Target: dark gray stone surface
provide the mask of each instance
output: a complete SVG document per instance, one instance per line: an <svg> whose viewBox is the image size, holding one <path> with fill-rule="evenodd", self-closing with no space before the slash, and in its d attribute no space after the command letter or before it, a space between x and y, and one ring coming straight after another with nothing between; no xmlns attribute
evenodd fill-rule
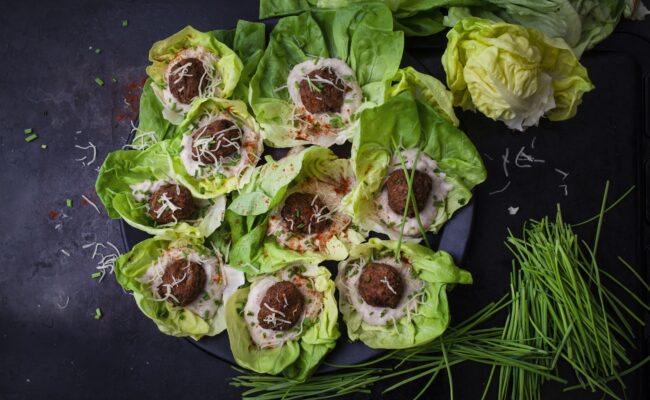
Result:
<svg viewBox="0 0 650 400"><path fill-rule="evenodd" d="M232 27L238 18L256 19L258 2L189 1L181 2L159 0L147 2L125 1L46 2L28 1L3 2L0 14L0 259L0 399L220 398L238 399L240 392L227 384L235 373L231 368L192 346L187 340L162 336L109 275L101 284L90 278L97 260L91 260L92 249L82 249L86 243L110 241L121 247L118 224L82 202L81 194L97 201L93 190L96 170L107 153L123 145L134 113L128 105L143 77L150 43L190 24L201 30ZM634 24L626 23L612 38L583 58L598 89L587 95L575 119L562 123L544 122L524 135L507 133L502 126L472 113L461 114L463 127L485 155L490 178L477 191L475 229L465 267L474 273L475 285L457 288L450 296L456 322L506 292L511 258L502 243L508 227L518 231L526 219L552 213L559 201L568 219L581 221L597 211L605 179L612 180L612 193L619 194L635 183L642 183L640 163L649 156L642 134L648 104L641 89L650 69L649 21ZM608 269L618 271L614 256L619 255L644 267L643 248L648 244L641 208L644 199L640 191L608 215L601 256ZM471 399L481 393L488 369L463 364L454 369L456 398ZM510 188L502 194L488 195L506 184L499 156L509 147L511 158L522 148L547 162L527 169L510 166ZM641 398L648 388L640 373L627 378L629 399ZM74 145L86 146L90 140L97 146L97 161L88 167L75 160L87 154ZM413 52L441 78L437 50ZM447 379L439 377L426 398L448 398ZM560 396L558 387L548 386L544 398L600 398L583 392ZM630 353L635 360L647 353L647 332L639 331L639 349ZM411 398L420 384L412 384L386 398ZM32 128L41 137L33 143L24 143L24 128ZM105 315L100 321L93 318L95 308L100 306ZM564 183L554 167L571 173ZM520 206L519 214L510 217L507 207ZM96 76L107 82L102 88L93 83ZM74 199L74 208L66 208L66 198ZM568 184L568 197L557 185ZM121 27L121 19L129 19L129 27ZM626 280L635 291L639 286Z"/></svg>

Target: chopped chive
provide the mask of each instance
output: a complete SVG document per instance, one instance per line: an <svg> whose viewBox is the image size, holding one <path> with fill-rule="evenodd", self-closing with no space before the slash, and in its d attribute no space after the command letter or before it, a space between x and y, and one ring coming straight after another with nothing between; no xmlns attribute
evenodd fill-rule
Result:
<svg viewBox="0 0 650 400"><path fill-rule="evenodd" d="M31 142L39 138L37 134L32 134L24 138L25 142Z"/></svg>
<svg viewBox="0 0 650 400"><path fill-rule="evenodd" d="M100 272L96 272L94 273L90 274L91 278L96 279L100 277L101 277L102 273Z"/></svg>
<svg viewBox="0 0 650 400"><path fill-rule="evenodd" d="M31 128L26 128L28 129L24 129L24 133L27 134L31 134L33 133L33 129Z"/></svg>
<svg viewBox="0 0 650 400"><path fill-rule="evenodd" d="M114 84L118 82L116 78L114 76L111 80L113 84Z"/></svg>
<svg viewBox="0 0 650 400"><path fill-rule="evenodd" d="M46 144L42 144L41 147L43 149L47 149L48 145Z"/></svg>
<svg viewBox="0 0 650 400"><path fill-rule="evenodd" d="M103 313L101 309L100 308L96 308L95 310L95 314L94 318L97 320L99 320L103 317Z"/></svg>
<svg viewBox="0 0 650 400"><path fill-rule="evenodd" d="M96 54L99 54L103 51L99 48L96 48L95 51Z"/></svg>
<svg viewBox="0 0 650 400"><path fill-rule="evenodd" d="M73 200L71 199L66 199L66 205L68 208L72 208L73 206Z"/></svg>
<svg viewBox="0 0 650 400"><path fill-rule="evenodd" d="M127 19L123 19L125 20L122 20L122 27L128 27L129 21Z"/></svg>
<svg viewBox="0 0 650 400"><path fill-rule="evenodd" d="M94 81L95 81L95 82L98 86L102 86L104 85L104 81L101 78L97 77L96 77Z"/></svg>

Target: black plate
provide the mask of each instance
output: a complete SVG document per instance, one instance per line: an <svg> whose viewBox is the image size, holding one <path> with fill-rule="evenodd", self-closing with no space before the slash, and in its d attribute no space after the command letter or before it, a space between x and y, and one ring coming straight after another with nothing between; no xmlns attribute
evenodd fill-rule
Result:
<svg viewBox="0 0 650 400"><path fill-rule="evenodd" d="M473 199L449 220L438 235L428 235L429 242L434 249L443 250L451 254L457 263L461 263L464 256L472 228L474 209ZM345 326L340 317L339 324L341 332L336 348L326 357L325 362L318 369L319 373L330 372L336 369L333 365L348 365L368 361L386 350L374 349L368 347L360 341L352 342L348 339ZM236 365L230 349L228 336L225 332L213 337L205 337L198 341L188 338L192 344L223 361ZM138 243L150 237L149 235L132 227L120 219L120 224L123 241L126 249L130 250ZM405 52L403 59L403 65L410 65L426 73L426 69L415 56ZM333 151L340 157L350 157L350 143L346 144L332 147ZM275 160L284 156L289 149L280 149L266 148L265 154L271 155ZM331 271L334 277L337 267L337 262L324 262L323 264ZM375 237L386 238L386 236L370 234ZM131 136L128 141L132 140Z"/></svg>

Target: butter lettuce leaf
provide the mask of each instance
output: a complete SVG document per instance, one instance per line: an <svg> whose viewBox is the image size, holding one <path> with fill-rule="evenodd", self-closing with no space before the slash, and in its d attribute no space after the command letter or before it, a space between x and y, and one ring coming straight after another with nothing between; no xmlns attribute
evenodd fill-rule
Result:
<svg viewBox="0 0 650 400"><path fill-rule="evenodd" d="M118 282L125 290L131 292L136 303L140 310L155 323L161 332L174 336L189 336L196 340L204 336L213 336L226 329L225 314L225 304L231 291L225 291L223 299L218 299L222 304L212 318L205 319L191 311L182 307L175 306L168 301L162 301L154 296L151 284L140 281L150 266L166 251L173 248L184 249L190 249L204 255L210 252L200 242L192 239L182 238L171 241L160 238L151 238L137 244L131 251L120 256L115 263L115 275ZM242 273L225 266L228 275L232 280L232 284L238 286L244 283L244 277Z"/></svg>
<svg viewBox="0 0 650 400"><path fill-rule="evenodd" d="M167 149L171 157L171 166L174 178L185 186L192 189L198 198L207 199L215 198L241 188L248 180L252 174L257 160L262 153L263 148L259 125L249 113L246 105L243 101L212 98L195 100L184 121L177 127L184 134L168 142ZM216 173L200 178L189 174L182 160L181 153L183 147L182 142L184 137L192 134L192 129L196 127L203 117L217 115L223 112L236 120L241 128L249 130L257 139L254 146L250 142L246 147L247 151L254 152L254 159L250 165L244 167L235 175L228 177L222 174Z"/></svg>
<svg viewBox="0 0 650 400"><path fill-rule="evenodd" d="M270 160L258 170L247 184L232 201L226 214L226 219L231 231L233 245L230 254L231 265L244 269L249 274L270 273L293 262L317 264L325 259L340 260L347 258L349 245L362 242L365 236L353 226L327 240L325 253L308 250L300 252L289 249L278 243L276 238L267 235L268 219L270 211L282 202L290 188L308 178L314 178L320 181L333 183L348 182L353 178L349 160L339 158L329 149L313 146L277 161Z"/></svg>
<svg viewBox="0 0 650 400"><path fill-rule="evenodd" d="M186 186L200 206L199 218L193 221L182 221L172 225L159 225L146 215L147 209L145 200L138 200L134 197L131 185L137 184L148 181L153 182L157 181L178 182L172 168L172 160L168 149L169 141L162 141L142 151L134 150L119 150L110 153L100 168L95 188L99 197L111 218L123 218L126 223L151 235L158 235L165 238L171 238L184 235L200 238L208 236L218 228L223 220L226 206L226 197L222 196L209 200L201 199L201 194L196 187Z"/></svg>
<svg viewBox="0 0 650 400"><path fill-rule="evenodd" d="M342 204L358 225L365 229L383 233L395 238L398 233L381 222L375 211L374 200L381 190L397 145L404 149L420 148L422 152L435 161L440 172L445 174L444 179L446 183L452 185L451 190L443 201L437 206L438 211L432 224L427 230L437 233L453 213L468 203L472 196L472 189L486 179L486 171L479 153L469 138L449 121L449 116L444 117L428 104L416 99L414 94L409 91L404 91L377 108L366 110L360 115L360 131L353 144L352 160L357 181L357 185L343 200Z"/></svg>
<svg viewBox="0 0 650 400"><path fill-rule="evenodd" d="M270 348L260 348L252 341L245 319L242 314L250 291L249 287L238 289L228 302L226 306L226 321L231 350L236 361L240 366L250 369L256 372L276 375L283 374L286 378L299 382L305 381L314 371L323 359L335 346L340 333L338 329L338 313L336 301L334 296L335 284L330 278L330 273L325 267L313 267L307 269L307 273L314 281L314 289L323 294L323 307L318 317L313 325L306 327L298 338L285 342L282 346Z"/></svg>
<svg viewBox="0 0 650 400"><path fill-rule="evenodd" d="M355 74L357 82L362 90L365 103L360 108L383 103L388 82L395 74L399 66L403 49L403 33L394 32L390 10L381 4L368 4L337 10L318 10L280 19L274 29L268 46L250 83L250 103L265 135L265 141L273 147L290 147L306 143L310 140L294 138L291 116L294 108L287 89L287 79L292 67L311 58L337 58L348 64ZM348 128L331 137L325 145L343 142L351 136L354 124L349 124Z"/></svg>
<svg viewBox="0 0 650 400"><path fill-rule="evenodd" d="M410 264L418 278L424 282L424 300L419 302L416 309L390 324L382 325L373 325L364 321L349 300L349 292L345 285L346 269L353 263L365 260L379 259L388 256L394 257L397 247L397 241L383 241L373 237L366 243L358 245L351 250L349 259L340 263L336 280L339 291L339 306L347 327L348 337L353 340L360 340L371 348L392 349L408 348L428 343L441 335L448 326L450 319L447 292L456 284L470 284L474 282L470 273L457 267L448 253L431 249L414 243L402 243L400 249L400 258Z"/></svg>

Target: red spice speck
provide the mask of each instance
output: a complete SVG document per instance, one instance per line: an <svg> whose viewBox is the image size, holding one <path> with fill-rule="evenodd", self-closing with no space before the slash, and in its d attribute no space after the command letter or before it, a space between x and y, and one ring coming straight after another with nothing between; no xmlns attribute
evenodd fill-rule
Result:
<svg viewBox="0 0 650 400"><path fill-rule="evenodd" d="M52 210L48 212L48 218L53 221L55 220L59 217L60 213L54 210Z"/></svg>
<svg viewBox="0 0 650 400"><path fill-rule="evenodd" d="M339 182L338 181L338 185L334 186L334 191L339 195L343 195L347 194L350 190L350 182L349 180L345 178L341 178Z"/></svg>

